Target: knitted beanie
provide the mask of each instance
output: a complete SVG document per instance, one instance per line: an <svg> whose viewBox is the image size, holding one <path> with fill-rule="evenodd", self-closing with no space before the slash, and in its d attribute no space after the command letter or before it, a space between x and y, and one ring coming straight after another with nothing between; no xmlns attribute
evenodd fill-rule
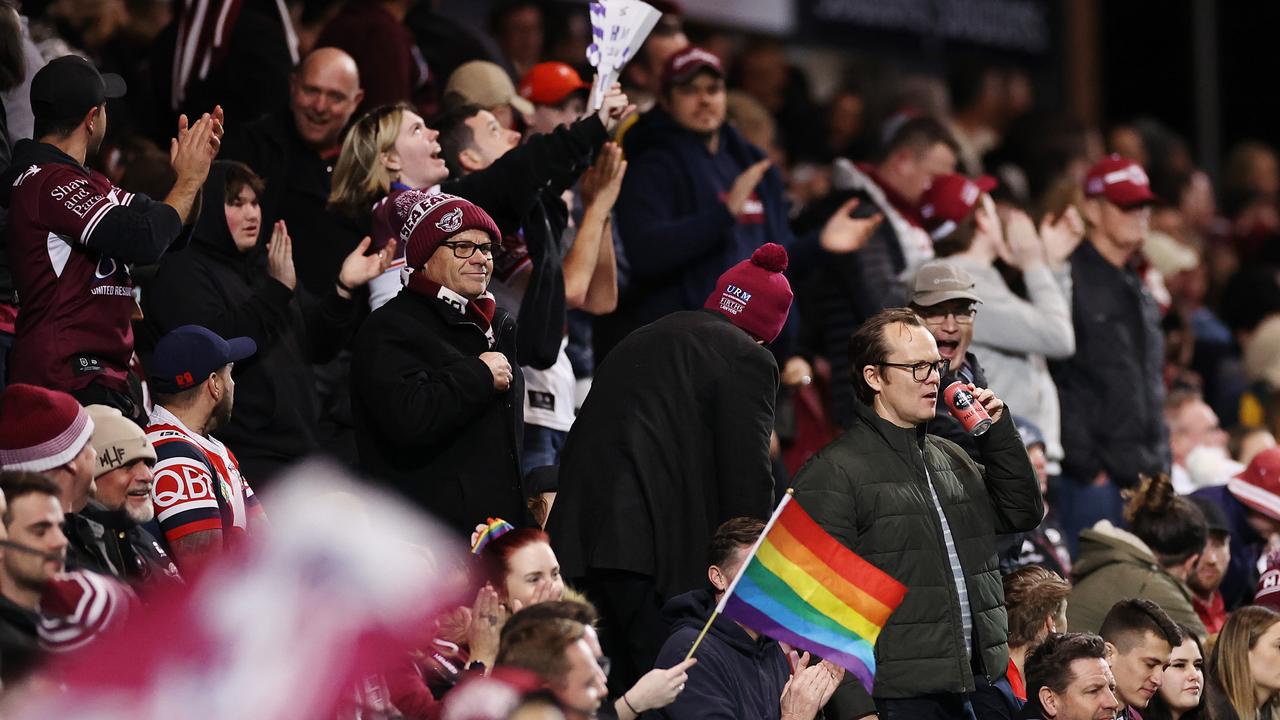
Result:
<svg viewBox="0 0 1280 720"><path fill-rule="evenodd" d="M58 575L46 584L37 608L40 616L37 630L40 646L54 652L70 652L88 644L105 631L119 628L128 616L137 600L128 586L112 578L83 570L77 570Z"/></svg>
<svg viewBox="0 0 1280 720"><path fill-rule="evenodd" d="M400 224L399 241L405 246L406 267L413 271L419 271L430 258L442 242L466 230L480 230L488 234L493 243L501 243L501 233L492 218L481 208L462 198L444 193L429 194L411 189L398 195L395 200L395 212Z"/></svg>
<svg viewBox="0 0 1280 720"><path fill-rule="evenodd" d="M756 339L771 343L779 335L786 321L793 297L789 282L783 273L788 265L787 253L781 245L767 243L755 251L750 258L735 265L720 276L704 307L718 312Z"/></svg>
<svg viewBox="0 0 1280 720"><path fill-rule="evenodd" d="M0 469L8 470L45 471L60 467L74 459L89 442L94 426L85 409L69 394L28 384L17 383L7 386L0 396Z"/></svg>

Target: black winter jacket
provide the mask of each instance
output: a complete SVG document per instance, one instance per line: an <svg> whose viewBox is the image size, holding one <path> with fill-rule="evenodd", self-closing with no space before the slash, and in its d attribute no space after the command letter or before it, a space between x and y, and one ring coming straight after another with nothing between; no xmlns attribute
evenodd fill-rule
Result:
<svg viewBox="0 0 1280 720"><path fill-rule="evenodd" d="M686 687L669 706L643 715L646 720L737 720L745 718L756 720L777 720L780 716L780 699L783 688L790 677L789 663L780 645L764 635L755 640L734 621L718 616L696 650L697 664L689 670ZM659 668L671 667L683 661L717 604L711 590L701 589L680 595L670 600L663 609L663 615L671 627L671 634L663 645L655 664Z"/></svg>
<svg viewBox="0 0 1280 720"><path fill-rule="evenodd" d="M67 533L69 541L67 565L69 569L85 569L104 575L119 578L135 587L155 590L161 587L180 585L182 581L178 569L159 541L145 528L133 522L121 511L110 511L91 499L84 509L67 517Z"/></svg>
<svg viewBox="0 0 1280 720"><path fill-rule="evenodd" d="M143 293L144 315L159 336L185 324L199 324L225 338L248 336L258 344L255 355L234 365L233 376L237 384L234 410L228 426L218 428L218 436L243 462L249 457L286 463L317 451L318 402L311 364L328 362L339 352L355 328L357 303L341 298L332 284L321 300L303 305L294 292L268 274L262 247L239 253L227 227L223 206L226 163L215 162L204 188L204 208L189 250L165 256L155 277ZM291 229L295 248L308 241Z"/></svg>
<svg viewBox="0 0 1280 720"><path fill-rule="evenodd" d="M561 456L558 494L546 526L566 579L584 578L591 570L623 570L650 577L664 600L704 585L706 568L701 555L719 524L739 516L768 518L773 508L773 482L768 452L779 373L772 354L720 314L705 310L676 312L630 334L598 367L591 391L570 432Z"/></svg>
<svg viewBox="0 0 1280 720"><path fill-rule="evenodd" d="M1158 307L1133 270L1112 266L1086 239L1071 256L1073 292L1072 307L1077 351L1070 360L1057 363L1051 368L1062 400L1062 443L1065 453L1064 474L1079 482L1090 482L1102 469L1121 487L1133 486L1140 475L1167 472L1170 465L1167 429L1163 419L1163 346Z"/></svg>
<svg viewBox="0 0 1280 720"><path fill-rule="evenodd" d="M906 596L883 629L876 643L874 697L892 699L935 693L974 692L976 685L962 632L961 608L943 537L942 526L929 489L930 479L945 511L965 577L973 624L973 666L982 668L988 682L1003 675L1007 667L1007 618L996 550L996 534L1029 530L1037 526L1044 513L1038 483L1008 408L990 429L976 440L986 466L977 464L954 443L926 434L923 426L904 430L880 418L873 409L859 401L856 421L843 435L812 458L794 478L795 498L820 526L853 551L908 587ZM859 717L876 709L859 682L848 676L833 700L839 709L835 717Z"/></svg>
<svg viewBox="0 0 1280 720"><path fill-rule="evenodd" d="M512 367L513 380L506 392L495 391L492 373L478 355L491 350L486 336L479 326L441 301L406 289L371 314L356 337L351 373L353 414L361 468L467 536L488 517L500 517L520 527L526 520L519 462L523 425L523 377L516 359L516 323L506 311L498 307L491 324L497 344L491 349L504 354Z"/></svg>

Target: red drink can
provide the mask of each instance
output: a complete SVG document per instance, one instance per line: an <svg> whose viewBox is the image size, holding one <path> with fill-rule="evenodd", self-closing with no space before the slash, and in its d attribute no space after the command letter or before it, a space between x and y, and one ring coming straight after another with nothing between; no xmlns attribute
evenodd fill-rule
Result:
<svg viewBox="0 0 1280 720"><path fill-rule="evenodd" d="M944 399L951 413L964 427L966 431L975 436L979 436L986 432L993 422L985 408L978 402L973 394L962 381L955 381L946 387L943 392Z"/></svg>

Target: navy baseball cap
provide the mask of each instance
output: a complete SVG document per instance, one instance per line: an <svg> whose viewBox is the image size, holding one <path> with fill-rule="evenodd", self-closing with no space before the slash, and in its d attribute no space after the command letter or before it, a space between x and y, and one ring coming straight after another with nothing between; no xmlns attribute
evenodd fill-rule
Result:
<svg viewBox="0 0 1280 720"><path fill-rule="evenodd" d="M39 119L58 121L81 119L90 109L102 105L106 99L123 97L126 92L126 83L119 75L110 73L101 74L91 61L76 55L65 55L49 62L34 74L30 88L30 99L34 116Z"/></svg>
<svg viewBox="0 0 1280 720"><path fill-rule="evenodd" d="M196 325L186 325L177 328L161 338L155 349L148 373L148 383L153 391L163 394L176 394L190 389L204 382L210 375L226 365L252 356L257 350L255 341L247 336L226 340L206 328Z"/></svg>
<svg viewBox="0 0 1280 720"><path fill-rule="evenodd" d="M1046 442L1043 433L1037 425L1025 418L1015 416L1013 419L1016 427L1026 448L1029 448L1035 445L1046 446Z"/></svg>

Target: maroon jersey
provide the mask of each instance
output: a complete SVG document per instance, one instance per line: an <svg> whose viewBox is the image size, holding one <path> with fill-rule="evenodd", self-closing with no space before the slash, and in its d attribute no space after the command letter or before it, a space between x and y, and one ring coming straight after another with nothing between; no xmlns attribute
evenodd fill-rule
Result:
<svg viewBox="0 0 1280 720"><path fill-rule="evenodd" d="M126 393L127 374L133 347L131 320L136 306L128 262L153 262L181 234L181 223L174 209L113 186L107 178L80 165L53 146L25 142L16 149L10 176L17 175L8 188L9 222L8 250L20 306L10 367L11 380L72 392L95 382Z"/></svg>

